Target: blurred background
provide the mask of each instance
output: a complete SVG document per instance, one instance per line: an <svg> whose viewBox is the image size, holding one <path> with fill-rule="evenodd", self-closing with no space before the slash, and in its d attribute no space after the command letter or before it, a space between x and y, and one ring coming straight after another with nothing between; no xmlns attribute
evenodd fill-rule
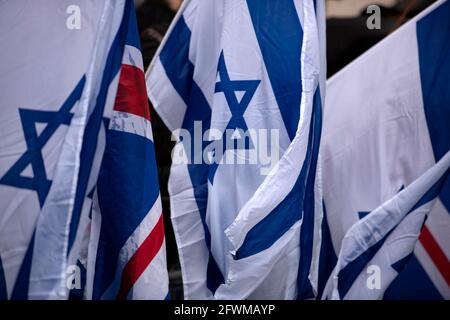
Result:
<svg viewBox="0 0 450 320"><path fill-rule="evenodd" d="M330 77L378 42L435 1L436 0L326 0L327 10L327 53L328 77ZM166 232L167 255L170 281L170 291L172 299L183 299L183 293L181 273L176 245L170 221L170 206L167 185L171 162L170 156L173 145L170 133L151 106L151 112L155 143ZM143 56L145 68L149 65L170 24L183 0L135 0ZM378 5L381 10L381 28L370 30L367 26L367 20L372 13L366 13L369 5Z"/></svg>

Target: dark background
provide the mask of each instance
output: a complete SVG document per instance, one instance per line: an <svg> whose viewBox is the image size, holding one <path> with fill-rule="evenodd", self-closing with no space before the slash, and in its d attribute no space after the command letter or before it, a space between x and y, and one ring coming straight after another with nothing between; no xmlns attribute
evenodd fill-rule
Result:
<svg viewBox="0 0 450 320"><path fill-rule="evenodd" d="M354 0L327 0L327 33L327 51L328 77L330 77L382 39L436 0L396 0L392 7L381 7L381 29L369 30L366 25L369 16L366 12L367 5L385 3L383 0L361 1L357 9ZM156 152L166 232L167 259L170 281L170 291L172 299L183 299L181 274L176 245L174 236L170 221L170 206L167 185L171 162L170 154L174 144L171 140L171 134L151 106L152 122ZM147 68L179 7L181 0L135 0L145 68ZM340 7L337 11L330 9Z"/></svg>

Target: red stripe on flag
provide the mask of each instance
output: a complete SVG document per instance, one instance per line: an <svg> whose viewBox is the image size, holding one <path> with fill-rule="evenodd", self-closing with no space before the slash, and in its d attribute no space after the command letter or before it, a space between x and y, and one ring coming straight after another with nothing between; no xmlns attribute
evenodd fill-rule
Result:
<svg viewBox="0 0 450 320"><path fill-rule="evenodd" d="M432 234L425 225L419 237L419 239L425 250L433 261L437 268L444 278L448 286L450 286L450 262L446 255L437 242Z"/></svg>
<svg viewBox="0 0 450 320"><path fill-rule="evenodd" d="M118 87L114 108L115 111L130 113L144 118L150 121L150 114L144 74L142 70L133 66L123 64L121 69Z"/></svg>
<svg viewBox="0 0 450 320"><path fill-rule="evenodd" d="M129 291L154 258L161 248L164 240L164 228L163 215L161 214L157 223L151 232L128 262L123 270L122 275L120 288L117 297L118 300L125 300Z"/></svg>

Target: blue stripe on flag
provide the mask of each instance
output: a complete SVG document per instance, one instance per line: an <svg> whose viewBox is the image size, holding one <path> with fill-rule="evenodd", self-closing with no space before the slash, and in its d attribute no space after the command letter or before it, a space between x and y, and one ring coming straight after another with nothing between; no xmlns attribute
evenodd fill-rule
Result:
<svg viewBox="0 0 450 320"><path fill-rule="evenodd" d="M287 231L298 221L302 218L302 214L304 201L304 197L306 193L306 183L312 159L312 154L313 144L318 138L320 141L321 124L316 118L315 113L317 112L316 107L321 106L316 103L313 109L311 120L307 150L305 160L298 178L292 189L283 201L271 212L248 232L241 246L236 252L235 259L243 259L260 252L270 247ZM318 152L318 140L316 145L314 145L314 153ZM309 188L310 196L312 191ZM314 194L311 195L314 199Z"/></svg>
<svg viewBox="0 0 450 320"><path fill-rule="evenodd" d="M314 294L309 279L309 273L311 265L313 252L314 232L315 210L315 191L314 193L318 157L321 137L322 125L322 106L320 88L317 88L314 98L312 115L313 119L312 128L313 135L312 146L312 156L307 181L304 205L304 212L300 236L300 257L298 279L298 299L307 299L314 298Z"/></svg>
<svg viewBox="0 0 450 320"><path fill-rule="evenodd" d="M270 247L302 217L302 210L303 196L305 189L306 170L307 166L304 165L296 182L292 189L283 201L269 214L251 229L247 234L241 246L237 251L235 257L237 260L245 258L260 252Z"/></svg>
<svg viewBox="0 0 450 320"><path fill-rule="evenodd" d="M34 231L28 247L19 271L13 290L11 297L11 300L28 300L28 295L31 266L34 247L35 232Z"/></svg>
<svg viewBox="0 0 450 320"><path fill-rule="evenodd" d="M450 119L450 16L450 2L445 2L440 6L429 14L417 22L417 34L419 53L420 70L424 108L431 140L436 161L445 155L446 152L450 150L450 131L449 127ZM440 198L450 214L450 180L443 188Z"/></svg>
<svg viewBox="0 0 450 320"><path fill-rule="evenodd" d="M300 114L301 92L302 85L301 80L301 67L300 62L303 34L302 28L300 22L293 0L246 0L253 23L256 36L260 47L271 84L284 122L288 134L291 140L295 137L298 125Z"/></svg>
<svg viewBox="0 0 450 320"><path fill-rule="evenodd" d="M125 42L127 35L127 29L130 18L134 13L134 5L132 1L128 0L125 5L123 17L121 24L110 49L103 74L101 85L94 110L89 118L83 138L83 143L80 158L80 166L74 206L70 224L69 241L67 254L69 254L75 239L84 201L87 193L87 187L93 162L97 147L99 129L102 124L103 114L109 86L119 71L122 61Z"/></svg>
<svg viewBox="0 0 450 320"><path fill-rule="evenodd" d="M153 143L147 138L131 133L109 130L106 137L107 143L97 184L97 188L100 211L102 215L100 235L98 245L95 272L93 299L100 299L107 288L112 284L119 261L118 257L121 249L146 216L159 196L159 186L157 176L156 160Z"/></svg>
<svg viewBox="0 0 450 320"><path fill-rule="evenodd" d="M318 298L322 297L326 284L337 262L337 256L333 244L330 229L329 227L325 203L323 201L323 217L321 229L322 229L322 240L321 245L319 262L318 279Z"/></svg>
<svg viewBox="0 0 450 320"><path fill-rule="evenodd" d="M2 261L1 256L0 257L0 300L7 300L7 292L6 281L4 273Z"/></svg>
<svg viewBox="0 0 450 320"><path fill-rule="evenodd" d="M140 40L136 15L136 11L134 7L133 1L129 1L127 4L129 10L129 16L127 28L128 33L127 31L126 39L125 41L126 45L132 46L140 50L141 50Z"/></svg>
<svg viewBox="0 0 450 320"><path fill-rule="evenodd" d="M162 49L159 57L169 79L177 92L189 108L190 106L190 93L193 81L194 66L189 60L189 50L190 46L191 32L186 23L183 16L181 16L175 25L166 43Z"/></svg>
<svg viewBox="0 0 450 320"><path fill-rule="evenodd" d="M338 289L341 300L343 299L353 284L356 279L361 273L367 264L375 255L395 228L393 228L380 240L369 248L363 253L352 261L339 271L338 278ZM450 168L423 196L413 207L408 213L410 213L436 198L440 193L444 184L447 179L450 172Z"/></svg>
<svg viewBox="0 0 450 320"><path fill-rule="evenodd" d="M187 107L182 127L187 130L193 135L194 129L194 121L201 121L203 130L202 134L210 128L211 113L211 109L199 86L195 82L193 78L194 66L189 60L189 52L191 33L182 15L176 24L160 54L160 60L170 81L177 92L185 103ZM214 293L218 286L223 283L223 277L210 250L211 237L206 221L206 213L208 193L208 186L207 182L208 172L208 166L205 164L189 164L188 169L193 188L196 201L205 235L205 242L210 253L208 262L207 287ZM194 157L195 150L191 149L191 154ZM191 158L191 163L195 162Z"/></svg>

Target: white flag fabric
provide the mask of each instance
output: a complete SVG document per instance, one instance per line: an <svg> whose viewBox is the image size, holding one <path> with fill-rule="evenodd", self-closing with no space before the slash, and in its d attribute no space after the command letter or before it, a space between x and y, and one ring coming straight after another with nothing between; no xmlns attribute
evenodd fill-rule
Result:
<svg viewBox="0 0 450 320"><path fill-rule="evenodd" d="M84 230L91 201L88 196L94 188L105 143L104 138L103 116L111 112L114 100L107 98L115 95L117 84L111 84L120 65L116 61L122 48L115 38L123 16L124 1L97 1L77 0L73 1L2 1L0 5L0 37L3 45L0 55L0 86L2 90L0 97L0 119L2 138L0 144L0 299L62 299L67 298L69 288L66 284L66 268L76 261L81 236L79 230Z"/></svg>
<svg viewBox="0 0 450 320"><path fill-rule="evenodd" d="M211 1L185 0L148 71L147 86L150 99L158 113L177 139L169 183L172 219L181 263L185 299L289 299L314 297L317 279L317 261L320 239L321 200L320 169L317 165L321 130L322 98L325 92L324 1L302 0L253 0Z"/></svg>
<svg viewBox="0 0 450 320"><path fill-rule="evenodd" d="M450 149L450 133L448 126L450 117L450 2L442 0L434 4L359 58L328 81L321 151L323 161L324 213L319 279L319 293L323 292L324 287L339 257L338 267L345 275L345 266L355 259L361 264L349 274L337 278L338 283L334 298L435 299L450 299L450 181L445 180L435 202L423 203L423 207L403 217L408 211L406 203L413 204L420 192L426 192L426 183L421 187L423 179L427 180L425 173L439 161L447 161L444 156ZM373 264L381 268L381 288L373 290L363 279L372 280ZM410 256L426 212L431 210L414 249L414 254ZM384 243L378 247L372 242L391 231ZM371 248L363 259L356 259L361 252L357 248ZM384 224L387 210L392 215L389 226ZM366 228L372 228L373 238L364 237ZM349 239L361 239L359 245ZM416 196L411 190L418 188Z"/></svg>

